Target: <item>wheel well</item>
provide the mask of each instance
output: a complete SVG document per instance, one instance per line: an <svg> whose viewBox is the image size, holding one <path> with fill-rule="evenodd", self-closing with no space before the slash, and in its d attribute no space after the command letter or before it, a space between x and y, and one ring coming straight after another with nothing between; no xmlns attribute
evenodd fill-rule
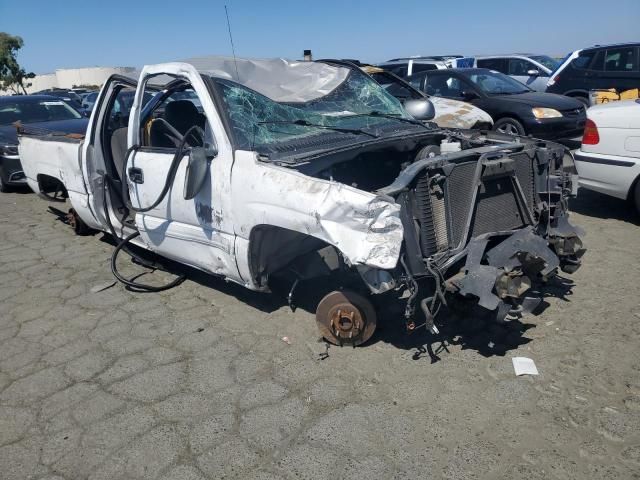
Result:
<svg viewBox="0 0 640 480"><path fill-rule="evenodd" d="M307 234L272 225L258 225L253 228L249 237L248 263L252 278L257 285L264 286L269 275L290 268L300 277L311 278L325 274L339 267L342 262L342 258L337 249L324 241ZM333 250L335 254L327 256L318 253L325 250L329 251Z"/></svg>
<svg viewBox="0 0 640 480"><path fill-rule="evenodd" d="M634 197L636 185L640 182L640 173L634 180L631 185L628 192L627 197L627 201L632 201L634 200L633 195Z"/></svg>
<svg viewBox="0 0 640 480"><path fill-rule="evenodd" d="M66 189L62 181L55 177L44 174L38 174L36 178L38 185L40 193L46 197L52 199L57 200L61 199L68 198L68 194Z"/></svg>

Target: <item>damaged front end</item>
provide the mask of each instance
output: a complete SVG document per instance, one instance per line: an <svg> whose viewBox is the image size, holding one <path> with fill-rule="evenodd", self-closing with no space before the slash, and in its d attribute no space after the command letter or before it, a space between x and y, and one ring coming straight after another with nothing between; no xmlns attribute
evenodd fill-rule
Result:
<svg viewBox="0 0 640 480"><path fill-rule="evenodd" d="M542 299L526 297L533 284L546 281L560 270L569 273L575 272L585 251L581 238L583 232L568 221L567 200L574 190L572 172L564 165L566 150L560 145L527 139L519 139L512 142L470 149L416 161L401 173L393 184L377 192L394 197L401 206L401 217L405 233L402 257L396 272L399 284L405 285L409 292L405 313L407 330L411 331L423 326L437 334L434 318L441 306L461 298L470 299L491 314L497 322L503 322L508 316L532 311ZM414 318L418 304L426 320L418 326Z"/></svg>

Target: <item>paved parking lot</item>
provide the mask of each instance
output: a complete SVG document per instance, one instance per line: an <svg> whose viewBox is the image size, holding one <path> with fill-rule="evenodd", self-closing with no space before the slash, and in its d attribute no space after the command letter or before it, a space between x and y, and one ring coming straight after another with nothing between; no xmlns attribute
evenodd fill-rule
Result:
<svg viewBox="0 0 640 480"><path fill-rule="evenodd" d="M587 192L573 204L573 220L587 230L585 266L570 278L576 283L558 282L543 313L525 319L524 332L512 330L505 355L495 355L456 335L445 351L437 341L432 346L440 361L432 362L429 355L383 332L364 348L329 348L329 357L321 361L325 346L318 341L312 314L301 309L292 312L273 296L256 294L218 280L194 276L177 288L158 294L132 293L118 285L96 292L112 281L108 262L113 247L99 235L79 237L47 211L47 203L28 193L0 194L0 475L1 479L238 478L278 479L331 478L424 478L623 479L640 478L640 307L638 297L640 248L638 219L623 203ZM511 356L533 357L540 371L539 377L514 377Z"/></svg>

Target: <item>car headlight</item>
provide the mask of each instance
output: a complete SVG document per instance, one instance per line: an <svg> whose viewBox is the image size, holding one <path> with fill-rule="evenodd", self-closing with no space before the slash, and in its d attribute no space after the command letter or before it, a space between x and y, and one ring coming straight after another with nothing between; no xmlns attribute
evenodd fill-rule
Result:
<svg viewBox="0 0 640 480"><path fill-rule="evenodd" d="M16 145L4 145L0 144L0 155L6 156L9 157L14 157L18 155L18 146Z"/></svg>
<svg viewBox="0 0 640 480"><path fill-rule="evenodd" d="M558 118L563 116L562 113L555 109L539 107L532 108L532 112L535 118L539 119L554 118Z"/></svg>

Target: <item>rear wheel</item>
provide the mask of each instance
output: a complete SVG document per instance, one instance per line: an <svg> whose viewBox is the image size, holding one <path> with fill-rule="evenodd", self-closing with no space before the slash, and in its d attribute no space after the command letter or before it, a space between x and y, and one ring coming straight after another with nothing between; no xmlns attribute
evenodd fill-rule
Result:
<svg viewBox="0 0 640 480"><path fill-rule="evenodd" d="M0 192L6 193L11 191L11 189L4 181L1 174L0 175Z"/></svg>
<svg viewBox="0 0 640 480"><path fill-rule="evenodd" d="M69 211L66 217L69 224L77 235L87 235L91 230L88 225L84 222L73 208L69 210Z"/></svg>
<svg viewBox="0 0 640 480"><path fill-rule="evenodd" d="M636 210L640 215L640 179L639 177L635 184L634 195L634 202Z"/></svg>
<svg viewBox="0 0 640 480"><path fill-rule="evenodd" d="M525 130L522 124L517 120L513 118L509 117L505 117L500 119L493 124L493 130L503 134L516 135L525 135Z"/></svg>

